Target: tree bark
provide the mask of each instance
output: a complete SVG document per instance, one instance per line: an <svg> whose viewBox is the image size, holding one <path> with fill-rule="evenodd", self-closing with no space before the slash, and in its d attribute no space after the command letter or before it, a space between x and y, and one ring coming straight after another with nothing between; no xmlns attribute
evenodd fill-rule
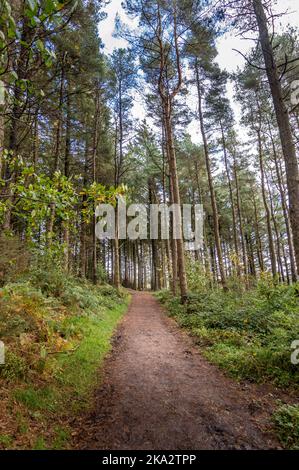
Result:
<svg viewBox="0 0 299 470"><path fill-rule="evenodd" d="M99 89L99 85L100 84L96 83L96 97L95 108L94 123L93 136L92 159L92 179L95 184L97 177L97 167L96 162L98 143L98 128L99 120L100 104ZM97 249L96 226L96 218L95 211L96 207L95 208L95 202L93 207L94 213L93 217L92 238L92 280L95 285L97 282Z"/></svg>
<svg viewBox="0 0 299 470"><path fill-rule="evenodd" d="M296 263L294 253L292 234L290 225L289 216L286 198L282 180L282 177L278 162L278 157L275 144L271 130L269 126L270 137L272 145L277 180L280 196L284 218L286 229L289 251L290 264L291 272L292 282L297 282Z"/></svg>
<svg viewBox="0 0 299 470"><path fill-rule="evenodd" d="M271 267L273 277L276 277L277 273L277 263L275 249L274 245L272 228L271 223L271 214L268 203L267 198L265 184L265 174L263 158L263 154L261 136L261 132L259 128L257 131L258 149L259 161L261 177L261 185L263 201L266 215L267 229L268 234L269 250L270 255Z"/></svg>
<svg viewBox="0 0 299 470"><path fill-rule="evenodd" d="M240 275L239 249L238 236L237 232L236 219L235 206L233 194L232 181L231 181L229 165L227 153L226 143L223 126L220 120L221 133L222 137L222 143L224 158L225 167L228 184L231 207L232 217L232 226L233 234L234 248L236 257L236 261L232 263L236 266L237 275Z"/></svg>
<svg viewBox="0 0 299 470"><path fill-rule="evenodd" d="M205 131L204 124L202 108L202 99L200 85L198 63L195 59L195 70L197 87L198 97L198 112L200 124L201 133L203 141L204 150L206 166L212 208L215 240L219 268L221 281L222 286L224 290L227 290L227 285L226 278L223 261L223 255L221 245L220 233L219 228L219 219L218 210L212 175L209 154L209 150Z"/></svg>
<svg viewBox="0 0 299 470"><path fill-rule="evenodd" d="M266 15L261 0L252 0L259 31L259 36L263 54L269 84L271 91L275 112L279 130L281 144L285 162L289 200L290 214L290 219L293 235L294 248L297 267L297 275L299 275L299 173L295 147L293 140L288 111L283 99L282 87L279 78L277 66L275 60L272 46L269 35Z"/></svg>

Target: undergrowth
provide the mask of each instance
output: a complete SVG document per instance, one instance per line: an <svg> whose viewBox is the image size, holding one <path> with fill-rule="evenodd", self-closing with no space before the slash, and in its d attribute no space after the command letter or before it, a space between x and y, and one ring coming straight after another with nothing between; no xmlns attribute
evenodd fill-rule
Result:
<svg viewBox="0 0 299 470"><path fill-rule="evenodd" d="M275 412L273 416L273 420L278 437L285 447L294 450L299 450L299 405L290 405L284 404Z"/></svg>
<svg viewBox="0 0 299 470"><path fill-rule="evenodd" d="M157 294L158 299L165 305L170 315L174 317L180 326L186 329L195 337L195 341L201 349L203 354L212 362L216 364L230 375L239 380L245 379L256 383L271 382L275 385L284 389L298 389L299 381L299 365L291 362L292 342L299 339L299 284L287 285L276 285L270 277L265 274L253 289L246 290L238 285L226 292L219 288L209 288L205 282L190 282L193 289L189 294L187 304L183 305L167 291L162 291ZM275 415L276 429L280 429L278 434L283 444L290 447L298 446L298 432L299 428L298 413L298 406L290 407L286 406Z"/></svg>
<svg viewBox="0 0 299 470"><path fill-rule="evenodd" d="M220 289L207 290L200 293L193 292L189 296L187 305L181 305L178 298L173 298L166 290L157 294L160 301L166 305L170 314L175 317L179 325L191 331L207 357L238 379L245 379L257 382L270 381L281 387L299 386L299 367L291 363L291 344L294 340L299 339L299 283L291 286L281 285L275 286L265 281L260 281L256 288L242 293L234 291L225 292Z"/></svg>

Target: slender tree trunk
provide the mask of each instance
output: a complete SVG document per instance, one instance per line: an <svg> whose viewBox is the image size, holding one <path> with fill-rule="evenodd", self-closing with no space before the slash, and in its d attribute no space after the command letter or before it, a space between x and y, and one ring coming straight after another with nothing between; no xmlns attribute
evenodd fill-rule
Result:
<svg viewBox="0 0 299 470"><path fill-rule="evenodd" d="M178 264L177 259L177 240L171 235L171 248L172 270L171 284L172 288L172 293L175 297L177 293ZM168 142L166 136L166 128L165 117L163 121L164 132L165 146L169 169L170 167L170 155ZM169 188L170 204L174 203L173 179L169 175Z"/></svg>
<svg viewBox="0 0 299 470"><path fill-rule="evenodd" d="M272 133L269 127L271 142L272 144L273 154L278 185L282 207L286 229L288 243L289 249L289 254L291 271L292 281L295 282L297 281L296 264L294 253L293 242L290 224L287 203L283 186L282 177L278 162L278 157Z"/></svg>
<svg viewBox="0 0 299 470"><path fill-rule="evenodd" d="M242 207L240 189L239 178L237 166L236 153L234 149L233 156L233 167L235 184L236 190L236 194L237 210L239 222L239 227L241 243L242 250L243 270L244 270L245 280L248 272L247 261L247 257L245 239L244 233Z"/></svg>
<svg viewBox="0 0 299 470"><path fill-rule="evenodd" d="M260 233L259 226L258 213L257 209L255 191L253 187L252 190L253 197L254 213L254 226L255 230L256 246L260 270L263 272L265 268L264 267L263 250Z"/></svg>
<svg viewBox="0 0 299 470"><path fill-rule="evenodd" d="M118 217L118 213L119 207L118 209L118 204L116 204L115 213L115 228L114 249L114 285L117 290L119 290L121 285L120 274L120 261L119 234Z"/></svg>
<svg viewBox="0 0 299 470"><path fill-rule="evenodd" d="M52 174L59 170L59 166L61 146L61 135L63 116L62 108L63 108L64 89L65 69L65 54L62 60L60 82L59 96L58 111L58 116L56 124L55 140L54 159L54 166ZM55 219L56 211L56 207L55 202L51 202L49 208L50 206L50 212L46 230L47 244L48 248L50 248L52 244L53 235Z"/></svg>
<svg viewBox="0 0 299 470"><path fill-rule="evenodd" d="M202 99L200 85L199 73L197 59L195 65L196 80L197 84L198 100L198 111L200 123L201 133L203 141L204 150L206 166L211 201L213 216L215 242L216 246L221 282L223 289L227 290L226 278L223 261L223 257L221 245L219 226L219 218L217 205L216 198L212 176L210 164L209 150L205 131L204 124L202 108Z"/></svg>
<svg viewBox="0 0 299 470"><path fill-rule="evenodd" d="M80 262L79 273L81 277L86 277L87 271L86 266L87 262L86 255L86 225L82 213L81 214L80 240ZM88 177L88 166L89 144L89 137L86 133L85 144L85 155L84 168L83 187L85 187L87 183ZM82 197L82 210L85 206L86 196L85 193Z"/></svg>
<svg viewBox="0 0 299 470"><path fill-rule="evenodd" d="M61 134L62 130L63 112L64 92L65 70L65 61L66 55L64 54L62 61L61 67L60 84L59 93L58 114L56 124L56 136L55 140L54 159L54 169L53 173L59 170L61 143Z"/></svg>
<svg viewBox="0 0 299 470"><path fill-rule="evenodd" d="M66 134L65 147L64 170L64 174L67 179L70 175L70 164L71 142L71 112L70 89L70 84L68 79L67 84L66 111ZM63 226L64 251L64 268L67 272L69 269L70 234L70 230L69 221L65 220Z"/></svg>
<svg viewBox="0 0 299 470"><path fill-rule="evenodd" d="M133 289L136 290L137 290L138 285L137 282L137 268L138 264L137 253L137 240L133 241L133 270L134 268L133 274L134 272Z"/></svg>
<svg viewBox="0 0 299 470"><path fill-rule="evenodd" d="M19 82L28 78L28 71L27 67L30 50L27 45L31 43L32 37L34 33L32 27L31 29L27 18L24 14L21 19L22 23L21 44L16 62L17 64L17 70L16 70L18 78L13 87L13 102L10 122L8 143L8 147L14 156L18 150L19 144L19 136L22 124L21 119L27 106L22 104L22 91ZM15 181L16 177L16 171L10 168L9 164L6 164L4 169L5 179L7 181L6 190L8 197L6 200L6 210L2 230L11 230L11 216L14 203L14 197L10 187L10 183ZM24 3L23 8L26 7Z"/></svg>
<svg viewBox="0 0 299 470"><path fill-rule="evenodd" d="M35 114L34 127L33 146L32 152L33 156L33 166L35 172L37 170L39 151L39 124L38 126L39 118L39 110L37 109Z"/></svg>
<svg viewBox="0 0 299 470"><path fill-rule="evenodd" d="M277 66L275 60L272 46L269 35L266 15L261 0L252 0L253 6L257 21L259 32L259 36L265 63L268 80L271 91L280 137L284 159L285 160L290 212L290 218L293 235L294 249L297 266L297 274L299 274L299 173L295 147L292 135L289 116L287 108L284 102L282 88L279 78Z"/></svg>
<svg viewBox="0 0 299 470"><path fill-rule="evenodd" d="M96 83L96 93L95 112L94 123L93 136L92 159L92 179L95 184L97 175L97 167L96 162L98 143L98 130L99 122L100 102L99 89L99 85L100 84ZM96 219L95 210L96 208L94 203L93 211L94 210L93 220L92 235L92 279L94 284L98 283L97 282L97 249L96 226Z"/></svg>
<svg viewBox="0 0 299 470"><path fill-rule="evenodd" d="M271 223L271 215L267 199L266 191L265 186L265 174L263 158L262 142L261 137L261 132L259 128L257 131L258 147L259 161L261 177L261 185L263 201L266 215L267 228L268 236L269 247L271 266L273 277L276 277L277 273L276 255L274 245L272 228Z"/></svg>
<svg viewBox="0 0 299 470"><path fill-rule="evenodd" d="M226 142L222 122L220 121L221 130L222 138L222 142L224 158L225 168L228 182L230 201L231 205L232 219L233 224L232 225L233 235L234 247L236 258L236 262L232 263L236 266L237 275L240 275L239 246L236 222L235 204L233 194L232 182L231 181L229 166L227 153Z"/></svg>
<svg viewBox="0 0 299 470"><path fill-rule="evenodd" d="M256 277L256 272L254 260L254 256L252 242L251 235L246 232L245 233L245 239L247 247L248 258L249 264L249 269L251 276Z"/></svg>
<svg viewBox="0 0 299 470"><path fill-rule="evenodd" d="M175 150L171 120L171 105L169 99L166 108L165 118L166 130L166 135L168 144L169 152L169 165L172 182L173 196L173 201L179 209L177 212L177 218L176 222L178 226L178 232L180 236L176 241L178 270L179 278L181 299L184 304L187 299L187 281L185 267L185 263L184 244L182 227L181 208L180 196L177 169Z"/></svg>
<svg viewBox="0 0 299 470"><path fill-rule="evenodd" d="M169 87L169 82L167 77L168 71L168 67L166 58L168 54L165 48L165 42L163 36L163 27L159 3L157 6L157 16L158 22L156 31L159 48L160 72L158 82L158 89L162 104L163 115L165 127L166 147L168 154L168 159L171 181L172 179L172 191L173 201L178 207L176 221L178 228L179 237L176 241L176 247L180 288L181 303L187 302L187 281L185 265L184 243L183 236L181 215L180 196L174 141L172 123L172 115L173 111L172 107L174 99L181 88L183 80L180 58L179 41L179 36L177 28L177 4L175 2L171 4L172 9L173 35L173 39L174 51L176 59L176 66L177 82L170 91Z"/></svg>
<svg viewBox="0 0 299 470"><path fill-rule="evenodd" d="M269 182L267 175L266 174L267 186L269 197L270 207L271 217L273 224L275 234L276 238L276 244L277 260L280 279L283 283L285 279L282 261L281 252L280 233L278 228L277 221L275 215L274 205Z"/></svg>

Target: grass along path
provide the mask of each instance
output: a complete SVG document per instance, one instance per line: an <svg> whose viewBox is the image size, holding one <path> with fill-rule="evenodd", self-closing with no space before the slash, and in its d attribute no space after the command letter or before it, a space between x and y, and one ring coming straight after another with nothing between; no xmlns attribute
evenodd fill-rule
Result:
<svg viewBox="0 0 299 470"><path fill-rule="evenodd" d="M104 368L104 380L95 395L94 407L90 413L83 413L77 423L77 433L74 439L74 447L80 449L117 449L124 450L147 449L177 450L190 449L263 449L280 447L271 430L269 397L265 395L265 390L261 390L249 385L243 386L225 376L214 366L207 362L193 345L191 338L178 328L174 321L168 318L156 299L149 292L135 292L129 310L120 327L117 336L118 340Z"/></svg>
<svg viewBox="0 0 299 470"><path fill-rule="evenodd" d="M81 311L61 320L61 329L66 328L74 332L74 338L72 342L72 349L46 355L43 373L39 379L36 375L22 379L6 380L2 385L4 395L1 406L0 448L31 449L55 449L68 448L72 433L72 423L77 413L90 406L92 393L101 380L101 367L105 357L111 347L111 338L118 323L126 311L130 298L126 296L122 300L106 302L103 296L103 304L109 305L88 313Z"/></svg>

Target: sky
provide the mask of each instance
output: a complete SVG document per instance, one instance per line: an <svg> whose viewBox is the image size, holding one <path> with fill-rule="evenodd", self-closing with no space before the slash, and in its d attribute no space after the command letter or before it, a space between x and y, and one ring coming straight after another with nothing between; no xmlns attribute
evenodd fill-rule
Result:
<svg viewBox="0 0 299 470"><path fill-rule="evenodd" d="M243 39L230 33L220 38L217 42L217 46L218 52L217 61L221 68L233 73L239 67L245 66L245 59L238 53L232 49L236 49L245 54L253 45L252 41ZM121 0L112 0L106 7L107 18L99 23L99 34L104 44L104 51L108 54L112 53L115 48L126 47L126 42L122 39L113 37L115 15L119 14L121 19L129 25L130 21L121 6ZM274 12L288 12L276 22L276 31L281 31L289 24L295 26L299 26L299 0L277 0L274 6ZM133 116L142 120L145 116L144 107L140 98L136 94L133 112ZM237 121L240 117L240 109L233 99L234 92L233 85L229 83L227 89L227 94L232 102L233 107ZM188 129L192 139L196 143L200 143L200 135L197 122L193 122Z"/></svg>

